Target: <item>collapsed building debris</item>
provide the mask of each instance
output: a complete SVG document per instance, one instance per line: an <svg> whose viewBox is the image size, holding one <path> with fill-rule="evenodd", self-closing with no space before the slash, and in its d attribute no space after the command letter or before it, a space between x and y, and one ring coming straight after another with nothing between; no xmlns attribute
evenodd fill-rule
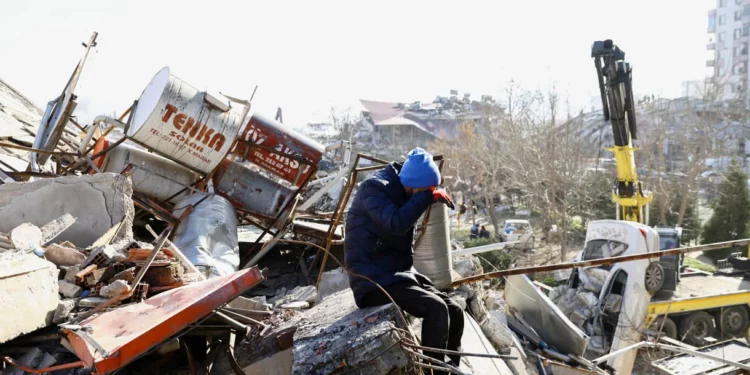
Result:
<svg viewBox="0 0 750 375"><path fill-rule="evenodd" d="M132 183L127 177L114 174L98 174L91 176L66 176L49 179L42 179L22 184L12 183L0 185L0 232L8 233L21 223L29 223L40 227L66 214L71 215L77 219L74 224L54 239L60 242L69 241L85 247L92 245L100 236L114 226L121 226L121 230L117 233L116 238L132 238L132 222L134 214L132 199Z"/></svg>
<svg viewBox="0 0 750 375"><path fill-rule="evenodd" d="M267 117L249 113L250 101L212 96L180 80L167 67L159 71L133 105L119 117L99 116L83 129L70 116L75 106L72 83L49 107L36 134L1 137L0 149L20 149L30 162L17 168L0 165L0 318L0 347L14 355L0 358L17 372L85 368L82 372L111 373L123 369L182 365L193 372L306 374L340 372L383 374L451 364L425 362L418 343L408 331L419 332L420 319L402 319L400 310L392 305L357 310L350 291L347 271L327 259L341 255L345 234L342 225L350 199L362 174L382 168L388 162L360 153L352 160L350 143L343 141L326 147ZM487 287L478 257L451 252L448 209L439 204L420 220L414 265L465 310L464 357L454 372L463 373L499 374L554 373L603 373L580 356L582 346L590 346L601 335L591 323L595 307L603 302L605 312L623 310L623 297L613 293L603 301L597 300L607 275L592 268L582 271L580 288L553 291L556 307L525 277L508 277L504 291ZM21 342L42 342L57 349L29 348ZM324 159L333 154L342 159L338 165ZM235 113L231 103L244 105L242 114Z"/></svg>
<svg viewBox="0 0 750 375"><path fill-rule="evenodd" d="M59 271L55 265L34 255L28 255L23 253L6 251L0 253L0 317L0 343L8 341L22 335L50 325L60 300L58 293L58 277Z"/></svg>

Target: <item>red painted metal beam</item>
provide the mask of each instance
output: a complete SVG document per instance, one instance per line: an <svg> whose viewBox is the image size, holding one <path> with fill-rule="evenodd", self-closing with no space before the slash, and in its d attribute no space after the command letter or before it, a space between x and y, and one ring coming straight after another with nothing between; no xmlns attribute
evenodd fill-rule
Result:
<svg viewBox="0 0 750 375"><path fill-rule="evenodd" d="M162 293L143 302L113 310L84 320L78 324L87 328L88 333L68 330L64 332L74 348L76 354L87 368L93 367L96 374L106 374L121 368L202 318L210 314L216 309L264 280L263 276L256 266L233 274L201 281ZM85 340L94 341L94 345Z"/></svg>

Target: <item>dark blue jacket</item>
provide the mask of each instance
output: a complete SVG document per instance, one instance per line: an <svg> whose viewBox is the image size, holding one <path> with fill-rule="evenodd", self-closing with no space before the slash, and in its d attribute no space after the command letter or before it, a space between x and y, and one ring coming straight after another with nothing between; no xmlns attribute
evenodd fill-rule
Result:
<svg viewBox="0 0 750 375"><path fill-rule="evenodd" d="M402 164L392 163L362 182L349 209L345 229L345 264L350 271L369 277L383 287L404 281L419 284L418 277L422 283L427 279L413 270L413 252L415 223L433 202L432 192L426 191L414 194L411 198L407 197L398 175ZM362 278L350 275L349 280L357 304L360 308L365 295L377 288L372 283Z"/></svg>

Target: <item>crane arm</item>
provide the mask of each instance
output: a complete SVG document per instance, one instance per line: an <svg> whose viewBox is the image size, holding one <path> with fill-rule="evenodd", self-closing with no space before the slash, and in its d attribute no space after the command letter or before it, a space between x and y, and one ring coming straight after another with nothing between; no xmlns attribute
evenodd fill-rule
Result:
<svg viewBox="0 0 750 375"><path fill-rule="evenodd" d="M610 40L594 41L591 54L594 59L597 74L605 121L610 121L612 126L614 141L614 145L606 149L614 153L617 169L617 177L614 183L612 197L617 207L617 218L619 219L647 224L648 206L652 199L650 192L642 190L642 182L638 178L634 155L635 148L633 142L637 134L634 100L632 88L632 69L629 63L624 61L625 53Z"/></svg>

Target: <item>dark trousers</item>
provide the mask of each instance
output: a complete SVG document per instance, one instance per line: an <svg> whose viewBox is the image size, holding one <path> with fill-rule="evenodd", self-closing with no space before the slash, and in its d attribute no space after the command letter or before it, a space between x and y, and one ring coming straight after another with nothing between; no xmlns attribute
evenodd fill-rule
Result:
<svg viewBox="0 0 750 375"><path fill-rule="evenodd" d="M393 299L398 306L409 314L423 319L421 339L422 346L455 351L459 351L464 325L464 319L463 312L460 306L446 295L430 285L415 285L411 283L397 283L384 288ZM378 289L368 294L364 300L366 306L377 306L391 303L387 296ZM424 354L441 361L445 361L445 354L426 351ZM450 359L457 368L460 361L460 355L448 355Z"/></svg>

